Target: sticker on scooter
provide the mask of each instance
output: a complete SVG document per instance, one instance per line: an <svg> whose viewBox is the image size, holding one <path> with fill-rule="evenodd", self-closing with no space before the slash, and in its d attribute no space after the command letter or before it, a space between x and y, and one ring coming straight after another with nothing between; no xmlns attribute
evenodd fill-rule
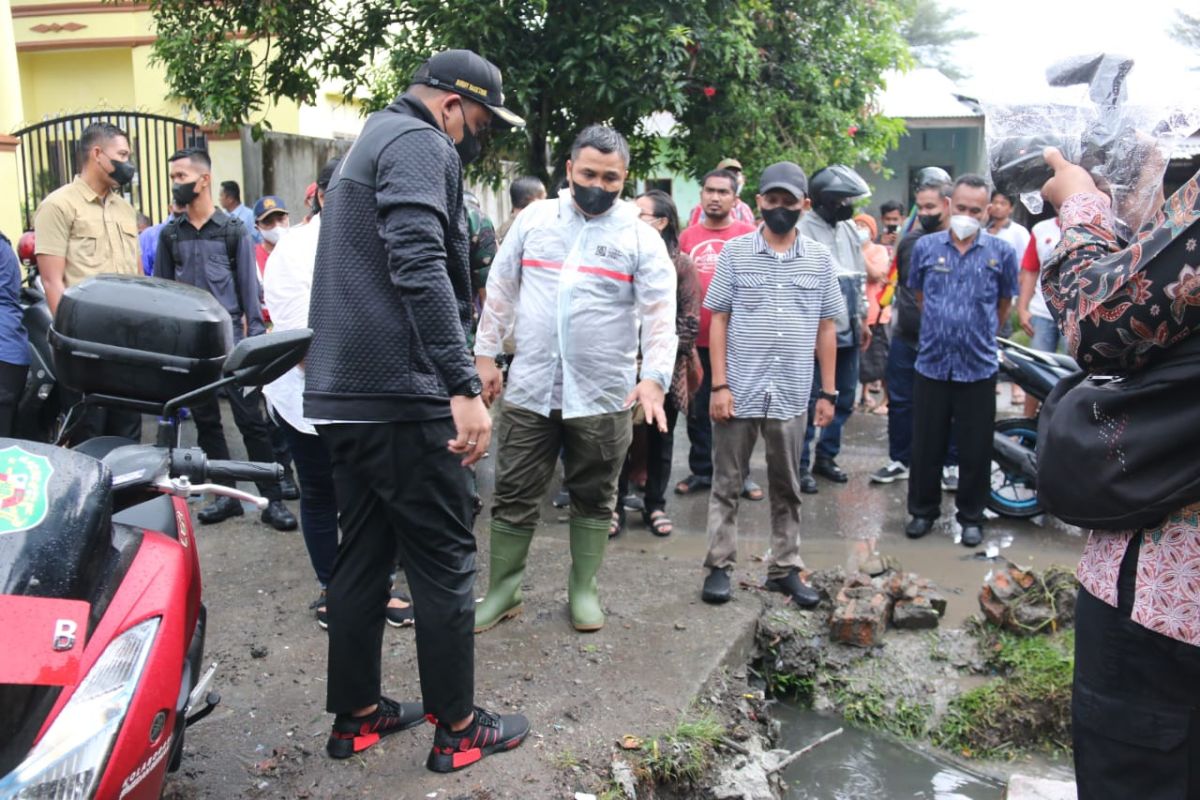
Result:
<svg viewBox="0 0 1200 800"><path fill-rule="evenodd" d="M50 461L45 457L33 454L17 446L11 446L0 451L0 534L21 532L36 527L45 520L49 509L47 491L53 471Z"/></svg>
<svg viewBox="0 0 1200 800"><path fill-rule="evenodd" d="M142 782L166 756L173 736L167 739L151 756L148 760L134 770L123 782L119 798L124 798Z"/></svg>

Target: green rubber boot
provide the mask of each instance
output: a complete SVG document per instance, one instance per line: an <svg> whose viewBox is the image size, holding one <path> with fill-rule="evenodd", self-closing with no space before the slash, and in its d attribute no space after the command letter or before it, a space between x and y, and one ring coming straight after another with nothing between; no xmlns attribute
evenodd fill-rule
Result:
<svg viewBox="0 0 1200 800"><path fill-rule="evenodd" d="M605 619L599 599L596 577L604 557L610 525L609 519L574 519L570 520L570 550L572 561L568 583L568 593L570 613L575 629L582 632L596 631L604 627Z"/></svg>
<svg viewBox="0 0 1200 800"><path fill-rule="evenodd" d="M533 534L533 528L521 528L493 519L490 528L490 566L488 591L483 601L476 606L474 632L480 633L493 627L501 621L518 616L522 611L521 586L528 552Z"/></svg>

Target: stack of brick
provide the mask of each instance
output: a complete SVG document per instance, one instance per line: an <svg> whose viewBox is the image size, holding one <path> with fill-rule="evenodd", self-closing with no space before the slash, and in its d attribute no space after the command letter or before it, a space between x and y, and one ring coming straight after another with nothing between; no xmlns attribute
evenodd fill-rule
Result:
<svg viewBox="0 0 1200 800"><path fill-rule="evenodd" d="M932 582L913 573L902 574L892 570L874 578L859 574L850 577L836 595L831 620L831 636L834 641L860 647L872 647L880 644L889 621L898 629L935 629L946 608L946 601Z"/></svg>
<svg viewBox="0 0 1200 800"><path fill-rule="evenodd" d="M1015 633L1026 635L1041 632L1051 632L1072 624L1074 615L1074 602L1077 584L1072 574L1067 570L1052 568L1041 575L1008 562L989 573L979 595L980 606L988 622Z"/></svg>

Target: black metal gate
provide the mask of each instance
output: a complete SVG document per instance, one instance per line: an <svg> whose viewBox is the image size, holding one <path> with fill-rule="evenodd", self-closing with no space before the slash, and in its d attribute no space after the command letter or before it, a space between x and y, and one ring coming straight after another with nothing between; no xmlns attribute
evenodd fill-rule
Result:
<svg viewBox="0 0 1200 800"><path fill-rule="evenodd" d="M127 111L98 111L55 118L17 131L13 135L19 139L18 154L19 186L25 229L31 229L36 208L50 192L70 182L78 172L78 141L84 129L93 122L109 122L127 132L137 174L130 186L125 187L125 197L154 223L166 218L170 197L170 184L167 158L180 147L206 146L206 137L197 124L165 116Z"/></svg>

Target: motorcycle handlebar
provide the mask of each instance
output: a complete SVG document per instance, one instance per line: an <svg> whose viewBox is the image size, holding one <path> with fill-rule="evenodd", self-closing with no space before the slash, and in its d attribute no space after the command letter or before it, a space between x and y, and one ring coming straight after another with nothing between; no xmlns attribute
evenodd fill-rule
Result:
<svg viewBox="0 0 1200 800"><path fill-rule="evenodd" d="M185 477L193 483L204 483L210 481L243 481L259 483L276 483L281 480L284 474L283 468L276 463L223 460L209 460L200 448L177 448L172 450L169 473L172 478Z"/></svg>
<svg viewBox="0 0 1200 800"><path fill-rule="evenodd" d="M243 481L259 483L277 483L284 477L284 471L282 466L275 463L210 460L207 464L207 474L210 479L217 481L224 480Z"/></svg>

